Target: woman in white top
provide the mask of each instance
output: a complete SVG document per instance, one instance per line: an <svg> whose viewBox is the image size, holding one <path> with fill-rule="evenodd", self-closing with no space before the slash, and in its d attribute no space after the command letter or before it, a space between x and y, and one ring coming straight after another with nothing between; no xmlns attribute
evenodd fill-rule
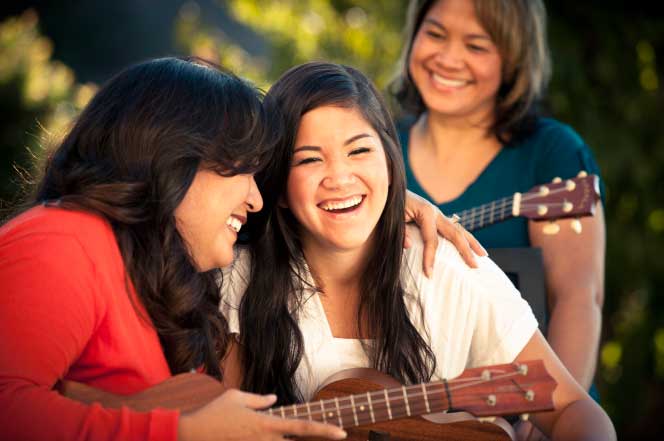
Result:
<svg viewBox="0 0 664 441"><path fill-rule="evenodd" d="M607 415L570 376L539 332L532 311L504 275L488 258L481 258L477 270L466 266L450 243L443 240L438 247L432 278L423 277L421 266L421 243L415 230L410 232L414 246L404 252L401 246L406 228L403 221L405 184L403 164L393 123L377 91L362 74L352 68L316 61L288 70L269 91L264 103L273 116L281 148L261 184L277 196L264 202L264 234L243 251L223 279L222 309L239 341L225 361L225 381L253 392L277 394L281 404L308 400L329 374L348 367L374 367L408 384L458 375L466 367L542 358L558 385L554 393L555 411L535 415L535 423L553 439L615 439L615 432Z"/></svg>

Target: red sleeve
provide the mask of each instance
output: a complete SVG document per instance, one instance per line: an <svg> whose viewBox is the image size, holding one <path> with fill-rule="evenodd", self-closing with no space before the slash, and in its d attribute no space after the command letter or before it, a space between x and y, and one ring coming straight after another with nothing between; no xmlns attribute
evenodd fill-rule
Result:
<svg viewBox="0 0 664 441"><path fill-rule="evenodd" d="M28 234L16 239L5 236L0 243L0 439L23 440L176 440L177 434L178 412L161 410L144 413L133 412L125 408L120 410L105 409L97 405L87 406L63 397L51 389L58 379L62 378L81 353L94 331L104 310L103 297L99 295L95 281L96 268L77 239L68 234Z"/></svg>

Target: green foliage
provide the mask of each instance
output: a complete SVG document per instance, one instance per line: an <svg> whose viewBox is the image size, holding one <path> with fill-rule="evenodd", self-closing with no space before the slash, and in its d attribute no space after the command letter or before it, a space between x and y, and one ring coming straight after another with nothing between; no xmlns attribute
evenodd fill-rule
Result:
<svg viewBox="0 0 664 441"><path fill-rule="evenodd" d="M0 23L0 113L3 117L0 121L0 206L17 201L20 190L33 171L33 162L42 155L43 146L55 138L94 93L94 85L75 85L73 72L62 63L51 60L52 43L39 33L37 15L29 9L23 14Z"/></svg>

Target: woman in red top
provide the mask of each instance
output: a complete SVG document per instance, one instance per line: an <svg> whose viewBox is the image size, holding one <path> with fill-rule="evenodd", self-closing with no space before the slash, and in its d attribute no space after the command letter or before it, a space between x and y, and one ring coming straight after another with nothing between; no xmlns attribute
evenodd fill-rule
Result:
<svg viewBox="0 0 664 441"><path fill-rule="evenodd" d="M264 131L264 115L257 91L241 80L201 62L168 58L146 62L124 70L102 87L49 160L30 207L0 228L0 439L17 440L134 440L281 439L284 434L314 435L340 439L346 435L338 428L307 422L281 420L252 411L273 404L274 396L260 396L231 391L191 414L161 409L145 413L78 403L58 394L52 389L59 380L75 381L118 394L134 394L179 373L196 369L221 379L219 361L226 352L227 324L218 311L219 298L215 269L230 264L237 233L249 213L259 210L263 204L252 175L267 163L269 146Z"/></svg>

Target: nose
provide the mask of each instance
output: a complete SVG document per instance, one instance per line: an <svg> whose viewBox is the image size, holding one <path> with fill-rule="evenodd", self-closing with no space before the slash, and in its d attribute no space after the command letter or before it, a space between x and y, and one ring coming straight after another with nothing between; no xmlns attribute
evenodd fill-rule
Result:
<svg viewBox="0 0 664 441"><path fill-rule="evenodd" d="M438 50L434 60L441 68L454 69L462 68L464 64L463 57L463 51L461 46L458 42L448 41L443 44Z"/></svg>
<svg viewBox="0 0 664 441"><path fill-rule="evenodd" d="M261 210L263 206L263 200L259 190L256 183L254 176L250 176L249 189L246 200L247 207L249 212L257 212Z"/></svg>
<svg viewBox="0 0 664 441"><path fill-rule="evenodd" d="M342 161L336 160L331 160L328 164L325 177L322 183L325 188L332 189L337 189L355 183L356 177L351 167L350 167Z"/></svg>

